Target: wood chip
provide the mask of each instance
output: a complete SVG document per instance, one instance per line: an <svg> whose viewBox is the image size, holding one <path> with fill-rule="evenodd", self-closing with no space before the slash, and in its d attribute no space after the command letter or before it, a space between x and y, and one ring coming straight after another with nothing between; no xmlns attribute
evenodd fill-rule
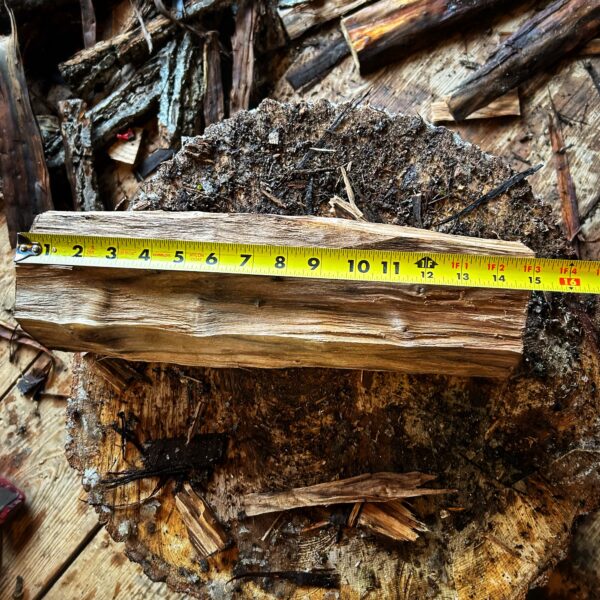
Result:
<svg viewBox="0 0 600 600"><path fill-rule="evenodd" d="M519 94L517 89L509 92L503 96L493 101L488 105L477 110L466 117L466 120L495 118L509 116L520 116L521 112ZM447 122L454 122L455 120L448 107L447 97L433 102L431 106L431 121L434 123Z"/></svg>
<svg viewBox="0 0 600 600"><path fill-rule="evenodd" d="M119 140L109 147L108 154L113 160L127 164L132 165L136 163L143 135L143 128L133 128L135 136L130 140Z"/></svg>
<svg viewBox="0 0 600 600"><path fill-rule="evenodd" d="M223 550L227 547L228 537L206 501L193 490L187 482L175 498L176 505L181 517L185 524L189 535L190 541L201 557L207 557Z"/></svg>

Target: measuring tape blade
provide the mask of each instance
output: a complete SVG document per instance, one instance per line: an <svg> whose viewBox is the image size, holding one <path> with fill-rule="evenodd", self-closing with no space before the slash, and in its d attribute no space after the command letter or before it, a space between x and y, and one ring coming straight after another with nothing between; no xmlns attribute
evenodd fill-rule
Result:
<svg viewBox="0 0 600 600"><path fill-rule="evenodd" d="M484 288L551 291L596 294L600 293L600 262L575 260L465 254L390 251L386 250L303 247L233 243L35 233L19 233L15 262L25 264L146 269L304 278Z"/></svg>

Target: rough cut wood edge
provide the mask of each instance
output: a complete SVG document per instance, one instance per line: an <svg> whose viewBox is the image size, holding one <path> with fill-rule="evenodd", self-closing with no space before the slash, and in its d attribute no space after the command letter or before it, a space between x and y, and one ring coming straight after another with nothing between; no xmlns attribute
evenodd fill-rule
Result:
<svg viewBox="0 0 600 600"><path fill-rule="evenodd" d="M287 34L291 39L295 39L313 27L327 22L365 4L368 0L336 0L314 1L309 0L290 7L282 7L277 10L282 21Z"/></svg>
<svg viewBox="0 0 600 600"><path fill-rule="evenodd" d="M469 115L466 119L485 119L509 116L520 116L521 112L520 107L520 100L518 90L513 90L482 108ZM455 121L448 107L447 97L440 100L432 102L431 109L431 119L432 123L451 122Z"/></svg>
<svg viewBox="0 0 600 600"><path fill-rule="evenodd" d="M187 482L175 497L176 506L188 531L190 541L201 557L207 557L226 548L228 539L221 525L208 504L194 490Z"/></svg>
<svg viewBox="0 0 600 600"><path fill-rule="evenodd" d="M221 367L252 366L266 368L309 366L504 377L520 360L529 292L505 290L468 289L268 277L88 268L69 269L23 264L18 268L16 314L25 330L50 347L79 351L91 351L128 359ZM118 213L88 213L48 212L36 220L33 231L90 235L105 235L231 242L270 243L282 245L476 253L529 256L533 254L520 243L459 237L425 230L328 218L264 215L147 211Z"/></svg>
<svg viewBox="0 0 600 600"><path fill-rule="evenodd" d="M324 506L336 504L352 504L358 502L371 502L376 503L419 496L445 494L452 491L445 489L420 488L425 483L434 480L435 476L416 472L410 473L400 473L383 472L371 474L365 474L345 479L292 489L288 491L269 493L258 493L248 494L243 500L243 510L248 517L269 513L314 506Z"/></svg>

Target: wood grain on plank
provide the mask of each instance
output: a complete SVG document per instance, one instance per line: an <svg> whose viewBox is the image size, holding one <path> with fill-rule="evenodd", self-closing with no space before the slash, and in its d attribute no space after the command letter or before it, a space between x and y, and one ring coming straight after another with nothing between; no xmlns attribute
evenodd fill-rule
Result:
<svg viewBox="0 0 600 600"><path fill-rule="evenodd" d="M188 596L170 590L165 582L154 582L145 575L140 565L130 562L125 555L122 546L111 539L107 531L103 529L91 541L44 597L47 600L60 600L80 598L110 599L115 600L141 598L160 598L164 600L182 600Z"/></svg>
<svg viewBox="0 0 600 600"><path fill-rule="evenodd" d="M0 580L0 598L10 598L14 590L16 576L23 576L26 598L36 598L61 571L96 527L96 516L80 498L79 476L69 468L64 455L64 431L65 409L64 398L48 395L40 402L26 398L14 387L0 403L0 472L25 492L27 499L25 507L8 523L3 526L3 565ZM46 391L62 395L70 392L70 369L66 366ZM41 355L29 369L42 368L49 359Z"/></svg>
<svg viewBox="0 0 600 600"><path fill-rule="evenodd" d="M393 284L175 272L90 268L67 269L37 265L18 266L17 318L26 331L50 347L73 350L88 350L129 359L221 367L242 365L269 368L315 366L505 377L520 359L528 293L504 290L401 286ZM277 245L356 248L528 256L533 254L521 243L460 237L417 229L328 218L263 215L147 211L135 213L84 213L48 212L36 221L35 232L68 233L230 242L269 243Z"/></svg>

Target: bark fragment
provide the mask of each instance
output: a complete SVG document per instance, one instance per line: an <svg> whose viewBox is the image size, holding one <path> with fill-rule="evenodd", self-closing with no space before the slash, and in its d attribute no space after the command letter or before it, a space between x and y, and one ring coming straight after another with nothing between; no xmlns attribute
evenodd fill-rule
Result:
<svg viewBox="0 0 600 600"><path fill-rule="evenodd" d="M239 7L236 17L236 24L235 33L232 39L233 69L230 99L230 117L242 110L248 109L254 80L254 46L258 15L258 7L257 2L245 0Z"/></svg>
<svg viewBox="0 0 600 600"><path fill-rule="evenodd" d="M104 206L100 200L93 155L91 123L89 116L86 112L86 106L82 99L64 100L58 105L61 116L61 131L65 153L65 164L73 198L73 205L76 210L85 211L104 210Z"/></svg>
<svg viewBox="0 0 600 600"><path fill-rule="evenodd" d="M53 207L49 177L45 161L41 135L31 107L29 95L19 51L16 25L11 12L11 34L0 37L0 173L3 184L4 203L11 246L15 246L17 232L29 230L35 216Z"/></svg>

